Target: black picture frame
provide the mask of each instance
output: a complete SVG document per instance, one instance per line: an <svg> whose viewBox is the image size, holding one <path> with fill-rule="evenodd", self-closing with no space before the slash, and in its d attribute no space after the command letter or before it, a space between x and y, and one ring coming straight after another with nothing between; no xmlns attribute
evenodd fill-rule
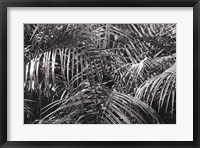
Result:
<svg viewBox="0 0 200 148"><path fill-rule="evenodd" d="M200 51L199 53L200 47L200 4L199 0L112 0L61 0L4 0L0 2L0 53L0 146L3 148L16 147L47 147L51 146L52 147L171 147L169 148L178 147L192 147L200 147L200 130L199 126L200 120L200 103L199 86L200 82L199 78L200 70L199 65L200 67ZM193 141L122 141L113 142L111 141L73 141L64 141L60 142L56 141L7 141L7 61L7 10L8 7L193 7L193 128Z"/></svg>

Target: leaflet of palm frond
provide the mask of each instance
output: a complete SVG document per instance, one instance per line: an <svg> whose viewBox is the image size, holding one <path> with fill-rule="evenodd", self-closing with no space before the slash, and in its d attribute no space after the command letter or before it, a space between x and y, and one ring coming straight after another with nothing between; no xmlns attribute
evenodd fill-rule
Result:
<svg viewBox="0 0 200 148"><path fill-rule="evenodd" d="M60 103L60 107L43 118L42 121L46 119L47 118L51 117L55 114L59 112L65 110L63 111L67 111L68 108L70 112L70 110L71 107L76 107L80 105L82 105L83 102L83 105L85 101L86 104L89 103L93 102L93 98L92 100L87 99L89 100L81 100L81 97L84 97L85 94L83 94L89 90L86 89L82 89L81 91L77 92L71 96L67 95L61 100L57 102ZM55 104L53 103L52 103L53 105Z"/></svg>
<svg viewBox="0 0 200 148"><path fill-rule="evenodd" d="M67 67L67 77L69 81L68 82L69 87L73 86L75 83L77 87L78 86L80 82L81 82L87 78L89 78L93 83L94 84L94 80L96 77L97 75L98 79L97 82L101 81L101 70L99 64L99 60L92 57L85 55L81 50L79 54L78 51L75 51L75 53L72 49L70 52L72 52L71 57L71 58L72 59L68 58Z"/></svg>
<svg viewBox="0 0 200 148"><path fill-rule="evenodd" d="M176 29L175 31L176 27L176 24L168 24L168 26L167 24L165 28L163 28L163 30L164 31L160 32L160 36L169 35L171 34L171 36L175 37L176 33Z"/></svg>
<svg viewBox="0 0 200 148"><path fill-rule="evenodd" d="M95 35L93 39L94 39L94 40L93 44L94 42L98 47L99 48L107 48L109 46L110 38L109 40L110 33L108 28L106 25L105 30L102 26L101 29L102 30L97 31L99 30L95 30Z"/></svg>
<svg viewBox="0 0 200 148"><path fill-rule="evenodd" d="M46 53L43 55L39 55L39 56L34 58L29 62L26 64L25 71L25 79L24 84L25 88L28 88L28 91L32 92L34 91L38 91L39 88L41 84L41 78L39 76L41 72L40 70L42 65L43 67L43 72L47 72L45 73L43 73L44 79L45 81L46 79L45 87L45 91L43 91L47 93L48 96L49 90L49 67L50 57L50 53ZM43 61L41 66L40 62Z"/></svg>
<svg viewBox="0 0 200 148"><path fill-rule="evenodd" d="M163 33L163 28L167 28L167 25L163 24L130 24L130 29L131 27L133 28L129 30L133 30L131 31L136 34L136 36L142 37L146 36L144 37L149 37L154 38L159 36L162 31Z"/></svg>
<svg viewBox="0 0 200 148"><path fill-rule="evenodd" d="M76 79L76 85L80 84L79 83L79 78L84 81L85 70L83 70L87 67L88 69L88 63L86 62L87 63L83 62L88 60L85 57L80 50L80 54L77 49L65 48L57 48L55 49L44 53L38 56L40 57L36 59L37 60L33 59L29 62L31 63L27 63L25 73L25 83L27 82L28 76L30 76L31 80L31 84L36 83L32 80L34 77L37 81L35 81L38 82L38 74L39 68L41 69L40 72L42 72L46 81L45 87L46 86L48 85L48 81L52 76L52 79L53 85L56 80L56 76L58 73L59 68L60 70L60 77L64 80L66 80L69 87L71 87L73 79ZM92 61L93 69L97 70L97 66L99 70L99 66L94 62L93 63ZM39 60L42 59L43 63L40 67L39 67ZM36 75L34 75L34 71L36 71ZM30 71L30 74L28 75L28 71ZM51 76L50 73L49 73L51 70ZM77 77L78 79L75 78ZM30 70L29 69L30 66Z"/></svg>
<svg viewBox="0 0 200 148"><path fill-rule="evenodd" d="M117 28L116 26L110 25L109 28L109 32L105 33L106 38L103 39L107 41L108 41L107 44L110 44L108 43L113 41L110 38L111 35L115 37L116 37L115 43L116 41L121 42L123 43L124 46L124 44L128 46L126 47L128 47L130 43L128 42L131 42L132 46L135 42L135 39L132 37L125 31L121 30L121 28ZM138 47L136 51L135 49L136 54L131 51L133 50L131 50L133 47L131 49L125 48L127 52L127 50L129 50L128 53L129 57L130 55L132 56L137 56L136 59L137 57L138 62L140 58L141 57L138 57L140 54L137 54L138 51ZM144 45L146 48L147 46L143 44L142 46L144 49ZM114 46L110 47L113 48L117 48ZM141 54L143 51L140 51ZM139 48L139 49L143 49L141 48ZM115 44L118 45L120 44ZM122 48L124 47L119 47ZM108 37L109 35L109 39ZM130 57L132 58L134 57ZM106 29L105 30L106 32ZM137 47L137 44L136 45ZM130 54L131 53L133 54Z"/></svg>
<svg viewBox="0 0 200 148"><path fill-rule="evenodd" d="M41 24L39 29L37 32L39 33L35 33L34 38L32 38L32 44L33 46L32 51L34 51L39 48L41 48L44 50L42 51L47 51L52 48L55 48L63 46L68 46L68 45L76 47L76 44L79 42L73 42L76 40L80 40L78 41L85 40L84 32L80 29L80 26L67 24L63 24L59 25L53 24L49 25L45 24ZM88 37L87 40L89 39ZM82 36L81 34L82 32ZM73 41L72 39L73 37Z"/></svg>
<svg viewBox="0 0 200 148"><path fill-rule="evenodd" d="M126 45L128 46L130 53L131 51L132 58L132 62L133 60L135 64L136 63L140 62L143 57L142 58L142 54L143 52L141 47L137 47L137 45L135 45L132 41L128 41L131 43Z"/></svg>
<svg viewBox="0 0 200 148"><path fill-rule="evenodd" d="M129 107L133 109L131 114L130 115L140 123L162 123L161 119L160 118L154 110L155 109L153 109L143 102L141 101L139 101L133 97L129 95L127 95L123 93L115 93L114 98L113 100L117 101L122 104L121 107L125 109L127 108L128 109ZM137 113L135 112L137 109ZM114 104L116 103L111 103ZM128 111L127 113L129 113Z"/></svg>
<svg viewBox="0 0 200 148"><path fill-rule="evenodd" d="M44 52L43 63L42 67L43 65L44 75L44 80L45 84L44 91L47 97L51 96L50 95L50 89L49 88L50 82L49 77L50 79L50 72L49 74L50 70L50 58L51 52L47 52L45 54Z"/></svg>
<svg viewBox="0 0 200 148"><path fill-rule="evenodd" d="M159 75L172 66L176 61L176 54L174 54L172 55L160 57L157 57L152 60L152 67L150 71L149 72L149 76L147 77L151 77L151 78L155 76Z"/></svg>
<svg viewBox="0 0 200 148"><path fill-rule="evenodd" d="M103 74L102 64L101 66L102 63L100 59L91 58L91 62L89 66L89 69L92 69L92 71L89 71L89 74L93 76L96 82L101 83L102 83L102 79L103 75L102 72Z"/></svg>
<svg viewBox="0 0 200 148"><path fill-rule="evenodd" d="M91 64L89 64L89 68L93 70L89 71L88 72L88 73L93 75L93 76L98 78L97 81L101 83L102 79L102 74L105 69L104 68L107 64L108 67L108 65L111 61L115 61L115 63L122 63L126 61L124 57L117 54L111 53L113 52L109 52L102 50L104 51L99 50L101 51L95 50L91 50L93 51L87 51L88 56L91 58ZM105 63L105 61L108 61L108 63ZM106 64L106 65L102 65L102 64ZM108 68L109 67L105 68L108 69Z"/></svg>
<svg viewBox="0 0 200 148"><path fill-rule="evenodd" d="M30 103L35 103L35 101L27 99L24 99L24 110L27 115L28 116L32 116L33 115L30 105L31 107Z"/></svg>
<svg viewBox="0 0 200 148"><path fill-rule="evenodd" d="M148 71L150 71L152 67L152 64L150 59L146 58L139 63L137 64L127 64L123 65L109 61L105 61L109 64L112 65L112 69L109 71L111 74L113 80L116 84L117 89L118 88L120 87L120 89L119 90L123 92L134 94L135 92L134 93L135 88L136 88L146 80L148 75Z"/></svg>
<svg viewBox="0 0 200 148"><path fill-rule="evenodd" d="M31 36L32 33L34 29L34 24L24 24L24 31L27 35Z"/></svg>
<svg viewBox="0 0 200 148"><path fill-rule="evenodd" d="M175 64L161 74L146 81L139 87L137 92L136 94L136 98L141 100L147 103L151 106L156 110L158 110L158 112L163 111L166 113L170 113L173 117L173 114L175 110L176 96L175 97L176 91L176 64Z"/></svg>
<svg viewBox="0 0 200 148"><path fill-rule="evenodd" d="M144 103L139 100L137 100L132 97L125 94L110 91L108 88L102 88L99 84L96 91L90 87L88 87L70 96L67 95L61 100L54 102L46 107L47 111L54 106L60 103L60 107L50 113L42 119L41 118L40 123L98 123L128 123L126 124L135 123L162 123L155 111L151 107Z"/></svg>
<svg viewBox="0 0 200 148"><path fill-rule="evenodd" d="M25 77L24 81L24 85L25 89L27 89L31 91L31 92L37 89L38 89L39 83L40 83L39 78L39 68L41 56L40 54L38 57L33 58L30 62L26 63L25 68L24 79Z"/></svg>
<svg viewBox="0 0 200 148"><path fill-rule="evenodd" d="M162 63L166 61L170 63L171 63L175 62L176 58L176 53L173 54L168 56L164 56L158 57L157 56L154 58L152 59L157 62Z"/></svg>
<svg viewBox="0 0 200 148"><path fill-rule="evenodd" d="M160 29L161 31L159 32L159 36L158 40L161 46L164 45L164 46L173 48L176 47L176 24L170 24L166 25L165 23L165 26Z"/></svg>
<svg viewBox="0 0 200 148"><path fill-rule="evenodd" d="M176 24L172 24L168 26L167 24L131 24L129 25L128 25L131 32L132 36L138 39L139 41L139 43L143 42L143 45L147 45L150 44L151 46L150 51L152 47L157 48L171 47L172 45L174 48L176 43L174 42L176 35ZM170 31L169 29L170 27ZM170 50L169 48L168 50Z"/></svg>

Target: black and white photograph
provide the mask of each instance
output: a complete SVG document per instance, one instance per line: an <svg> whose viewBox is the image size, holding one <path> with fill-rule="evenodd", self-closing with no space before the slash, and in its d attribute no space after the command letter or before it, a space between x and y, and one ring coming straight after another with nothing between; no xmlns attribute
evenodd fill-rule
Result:
<svg viewBox="0 0 200 148"><path fill-rule="evenodd" d="M24 24L24 103L23 107L24 117L24 124L176 124L176 24L167 23L109 24L71 24Z"/></svg>

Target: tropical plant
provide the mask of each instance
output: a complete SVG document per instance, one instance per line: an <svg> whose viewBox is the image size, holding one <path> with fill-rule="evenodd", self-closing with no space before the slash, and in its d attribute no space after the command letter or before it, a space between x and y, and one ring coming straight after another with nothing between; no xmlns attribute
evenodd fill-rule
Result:
<svg viewBox="0 0 200 148"><path fill-rule="evenodd" d="M118 124L124 123L141 124L176 123L176 24L25 24L24 29L24 123L50 123L59 124L66 123L109 124L113 123Z"/></svg>

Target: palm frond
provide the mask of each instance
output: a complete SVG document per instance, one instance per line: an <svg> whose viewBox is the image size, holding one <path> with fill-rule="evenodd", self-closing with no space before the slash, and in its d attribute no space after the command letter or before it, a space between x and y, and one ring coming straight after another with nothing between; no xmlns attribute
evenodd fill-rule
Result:
<svg viewBox="0 0 200 148"><path fill-rule="evenodd" d="M72 95L67 95L61 100L57 101L49 106L45 108L44 113L48 111L51 107L52 108L60 103L60 105L58 108L51 112L38 122L41 123L60 123L58 124L67 123L78 123L76 124L85 123L103 123L116 124L124 123L128 124L132 123L139 124L143 124L162 123L162 121L155 111L149 106L141 101L134 98L128 95L109 90L108 88L98 85L97 90L92 89L88 86L80 91Z"/></svg>
<svg viewBox="0 0 200 148"><path fill-rule="evenodd" d="M174 64L174 65L165 71L161 74L146 81L140 86L136 94L136 98L143 101L151 106L156 110L159 112L163 112L171 115L171 119L175 117L176 107L176 64Z"/></svg>

